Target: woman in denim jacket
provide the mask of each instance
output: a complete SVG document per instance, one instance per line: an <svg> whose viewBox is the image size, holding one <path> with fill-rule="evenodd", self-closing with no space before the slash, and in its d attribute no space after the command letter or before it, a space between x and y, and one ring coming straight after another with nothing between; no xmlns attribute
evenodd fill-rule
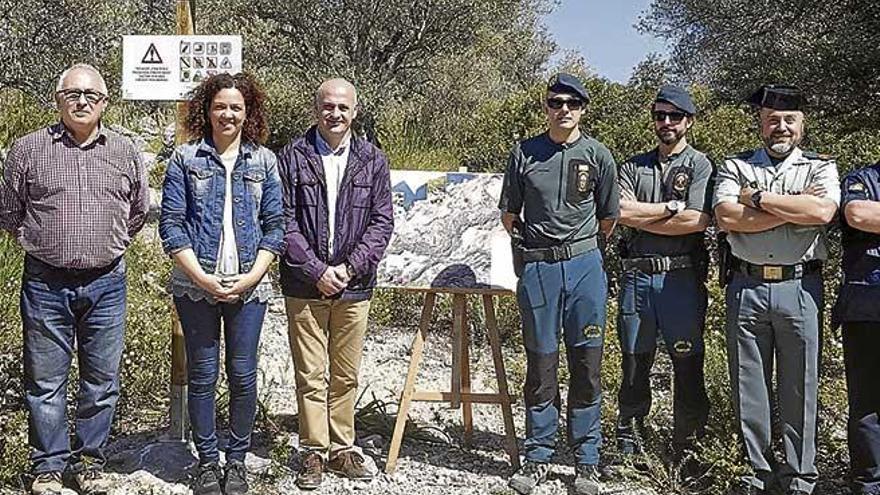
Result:
<svg viewBox="0 0 880 495"><path fill-rule="evenodd" d="M270 263L282 251L284 231L280 182L274 153L259 144L267 137L264 94L249 74L219 74L210 77L195 89L187 107L186 130L194 140L177 148L169 162L164 182L160 226L163 248L175 260L170 285L185 337L188 375L188 406L194 441L200 457L200 466L193 490L194 495L242 494L248 490L243 460L249 447L256 409L257 346L272 286L265 275ZM225 474L220 471L215 418L215 387L218 376L221 319L224 327L226 370L229 387L229 417L230 427Z"/></svg>

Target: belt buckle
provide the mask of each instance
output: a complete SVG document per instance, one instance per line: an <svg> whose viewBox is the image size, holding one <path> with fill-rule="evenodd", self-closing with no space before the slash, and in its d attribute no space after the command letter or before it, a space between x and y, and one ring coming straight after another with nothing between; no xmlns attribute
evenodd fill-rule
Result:
<svg viewBox="0 0 880 495"><path fill-rule="evenodd" d="M565 260L570 258L570 256L566 256L567 250L568 245L557 245L551 247L553 255L555 261Z"/></svg>
<svg viewBox="0 0 880 495"><path fill-rule="evenodd" d="M783 279L783 266L768 266L766 265L762 267L762 275L765 280L774 280L779 281Z"/></svg>

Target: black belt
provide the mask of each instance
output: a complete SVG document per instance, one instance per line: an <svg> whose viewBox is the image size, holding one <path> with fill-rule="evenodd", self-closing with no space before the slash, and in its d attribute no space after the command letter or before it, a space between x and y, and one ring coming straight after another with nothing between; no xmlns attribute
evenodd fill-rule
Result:
<svg viewBox="0 0 880 495"><path fill-rule="evenodd" d="M693 267L697 265L689 254L680 256L647 257L635 258L625 258L621 260L624 271L632 271L636 270L648 274L653 274Z"/></svg>
<svg viewBox="0 0 880 495"><path fill-rule="evenodd" d="M588 238L582 240L544 248L521 248L523 262L533 262L540 261L551 262L568 260L578 255L593 249L597 248L597 243L595 238Z"/></svg>
<svg viewBox="0 0 880 495"><path fill-rule="evenodd" d="M733 271L738 272L765 282L772 282L783 281L801 278L806 275L821 271L822 267L822 260L814 260L803 263L791 265L763 265L753 264L735 257L732 261L732 267Z"/></svg>
<svg viewBox="0 0 880 495"><path fill-rule="evenodd" d="M91 281L109 273L115 269L124 258L120 256L107 265L102 267L81 269L58 267L47 263L27 253L24 262L24 271L26 276L35 279L50 282L78 282Z"/></svg>

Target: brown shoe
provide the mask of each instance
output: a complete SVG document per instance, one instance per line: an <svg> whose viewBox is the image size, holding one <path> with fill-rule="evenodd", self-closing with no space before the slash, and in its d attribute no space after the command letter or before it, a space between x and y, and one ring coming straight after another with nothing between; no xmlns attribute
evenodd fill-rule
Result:
<svg viewBox="0 0 880 495"><path fill-rule="evenodd" d="M329 461L327 466L327 470L339 476L359 480L368 480L373 478L374 474L365 463L365 459L360 453L350 450L341 453Z"/></svg>
<svg viewBox="0 0 880 495"><path fill-rule="evenodd" d="M324 468L324 461L320 454L314 452L306 454L302 460L302 464L295 483L300 490L313 490L319 488L322 482L322 475Z"/></svg>
<svg viewBox="0 0 880 495"><path fill-rule="evenodd" d="M80 493L86 495L105 495L109 493L113 485L111 481L101 470L92 468L81 471L74 474L74 482Z"/></svg>

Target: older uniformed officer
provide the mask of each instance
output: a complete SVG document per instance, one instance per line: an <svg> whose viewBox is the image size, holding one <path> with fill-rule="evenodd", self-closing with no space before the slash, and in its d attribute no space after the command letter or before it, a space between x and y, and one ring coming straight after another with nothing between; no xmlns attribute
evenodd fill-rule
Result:
<svg viewBox="0 0 880 495"><path fill-rule="evenodd" d="M728 353L734 406L747 457L754 473L742 480L745 493L766 493L776 484L788 495L811 493L818 475L815 464L818 375L822 297L821 265L827 256L825 225L834 218L840 198L837 168L833 160L799 149L804 130L804 97L797 87L768 85L759 89L749 100L758 108L763 148L728 158L719 169L714 202L718 225L728 233L732 260L726 296ZM778 465L774 458L771 439L771 406L774 359L776 371L778 405L785 457Z"/></svg>
<svg viewBox="0 0 880 495"><path fill-rule="evenodd" d="M683 88L665 84L660 89L652 106L653 127L660 143L653 150L633 157L620 166L619 177L621 194L620 223L629 227L624 234L621 252L623 272L619 302L618 329L622 352L622 382L618 397L619 409L617 436L619 450L625 455L642 452L640 429L651 406L650 371L654 360L658 331L662 336L672 360L674 375L674 411L673 444L675 455L680 458L690 447L694 438L702 436L708 415L709 406L703 379L703 334L707 301L705 282L708 256L703 239L705 229L710 221L713 166L706 156L689 145L685 136L693 124L697 110L689 94Z"/></svg>
<svg viewBox="0 0 880 495"><path fill-rule="evenodd" d="M841 216L842 220L843 268L844 278L834 312L835 325L842 322L845 366L849 404L848 439L853 493L857 495L880 494L880 387L876 383L880 375L880 360L876 359L877 350L880 346L880 286L880 163L850 173L842 182Z"/></svg>
<svg viewBox="0 0 880 495"><path fill-rule="evenodd" d="M600 401L600 372L606 311L606 278L599 249L600 238L611 233L618 214L618 192L615 162L605 145L579 131L578 125L588 98L587 90L575 76L563 73L550 79L543 107L549 123L549 131L517 144L512 150L500 201L503 225L514 238L514 256L521 259L517 298L522 318L527 367L525 390L526 415L525 464L510 480L510 487L525 495L546 478L555 448L560 402L557 380L559 338L562 329L571 377L567 403L568 440L577 462L574 494L599 494Z"/></svg>

